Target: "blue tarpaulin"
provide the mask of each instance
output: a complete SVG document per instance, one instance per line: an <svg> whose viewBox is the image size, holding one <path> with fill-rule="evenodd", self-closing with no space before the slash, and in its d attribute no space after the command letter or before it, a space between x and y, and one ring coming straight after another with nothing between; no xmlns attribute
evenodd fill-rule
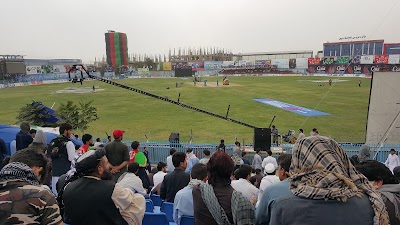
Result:
<svg viewBox="0 0 400 225"><path fill-rule="evenodd" d="M16 138L16 134L20 131L20 128L19 127L15 127L2 124L0 124L0 138L2 138L5 142L7 146L8 150L8 154L6 155L11 155L10 148L10 143ZM46 136L46 140L48 144L49 144L51 140L57 137L57 134L46 132L45 131ZM79 145L79 146L83 145L82 141L81 140L71 139L71 140L75 145Z"/></svg>
<svg viewBox="0 0 400 225"><path fill-rule="evenodd" d="M252 99L258 102L272 106L288 111L305 116L325 116L330 115L330 114L323 112L298 106L275 100L266 98L255 98L257 99Z"/></svg>

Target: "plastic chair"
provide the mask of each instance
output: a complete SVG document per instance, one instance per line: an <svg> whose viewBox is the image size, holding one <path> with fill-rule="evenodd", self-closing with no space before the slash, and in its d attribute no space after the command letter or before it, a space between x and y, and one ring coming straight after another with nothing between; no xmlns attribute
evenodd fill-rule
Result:
<svg viewBox="0 0 400 225"><path fill-rule="evenodd" d="M194 225L194 217L192 216L182 216L180 221L180 225Z"/></svg>
<svg viewBox="0 0 400 225"><path fill-rule="evenodd" d="M152 200L146 200L146 211L144 212L154 212L154 206Z"/></svg>
<svg viewBox="0 0 400 225"><path fill-rule="evenodd" d="M168 222L172 222L174 221L173 218L173 210L174 204L169 202L163 202L163 205L162 203L160 211L165 213L167 217L168 221Z"/></svg>
<svg viewBox="0 0 400 225"><path fill-rule="evenodd" d="M165 213L153 213L145 212L144 217L142 221L142 225L169 225L169 223L168 221Z"/></svg>
<svg viewBox="0 0 400 225"><path fill-rule="evenodd" d="M158 195L151 194L150 198L153 202L154 206L161 206L162 204L162 200L160 196Z"/></svg>

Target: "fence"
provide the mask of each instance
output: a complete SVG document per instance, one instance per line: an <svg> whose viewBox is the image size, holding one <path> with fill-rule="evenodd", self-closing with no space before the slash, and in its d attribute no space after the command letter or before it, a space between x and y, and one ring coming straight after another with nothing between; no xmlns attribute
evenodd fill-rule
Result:
<svg viewBox="0 0 400 225"><path fill-rule="evenodd" d="M159 162L166 162L166 157L169 156L170 149L173 148L179 152L185 152L189 148L193 149L193 153L196 154L199 159L203 158L203 150L208 150L212 153L216 152L218 144L197 144L165 142L141 142L141 149L146 146L148 150L149 159L150 163L155 164ZM370 146L371 156L371 160L377 153L376 160L384 163L390 153L390 149L400 150L400 145L386 145L382 147ZM344 148L348 156L358 155L362 144L358 143L357 144L347 143L341 143L340 145ZM293 144L283 144L279 146L282 148L282 153L292 153ZM226 144L226 153L232 156L234 144ZM251 161L255 153L254 151L247 151L246 158ZM244 147L247 149L252 149L253 145L245 145ZM125 143L130 146L131 141L126 140ZM275 156L279 155L280 152L274 151ZM266 157L265 152L263 152L261 156ZM270 147L277 147L277 146L273 145Z"/></svg>

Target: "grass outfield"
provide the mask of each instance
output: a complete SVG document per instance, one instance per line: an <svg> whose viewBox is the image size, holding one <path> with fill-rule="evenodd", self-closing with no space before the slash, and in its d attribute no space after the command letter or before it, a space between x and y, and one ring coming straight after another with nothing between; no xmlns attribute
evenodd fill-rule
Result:
<svg viewBox="0 0 400 225"><path fill-rule="evenodd" d="M236 86L221 87L221 77L219 77L219 87L211 87L216 81L216 77L207 78L209 87L204 87L202 82L198 82L195 88L191 79L183 80L178 78L128 79L116 81L176 100L181 92L180 102L222 115L226 114L227 106L231 104L229 116L237 120L259 127L268 127L272 117L277 116L274 123L281 133L285 133L290 129L297 129L304 123L302 127L307 135L313 127L317 127L322 135L330 136L341 142L365 142L366 123L369 97L370 79L362 79L362 88L357 87L359 78L339 78L347 82L337 82L316 109L331 114L330 116L314 117L306 117L253 101L252 98L268 98L308 108L314 109L329 89L328 82L317 83L312 81L327 81L328 77L229 77L229 81ZM146 96L132 92L97 81L84 81L83 86L91 89L92 85L105 90L87 94L67 93L60 94L55 92L69 87L80 88L80 84L65 83L0 89L0 123L9 124L15 124L17 113L21 107L33 100L42 102L50 107L55 102L56 110L60 102L86 100L94 100L94 105L98 110L99 120L91 124L88 132L97 137L105 138L105 132L111 133L112 129L124 129L129 139L146 140L145 135L152 141L167 141L171 132L180 132L181 141L187 142L192 128L194 142L201 143L218 143L221 138L228 143L234 142L236 136L239 141L249 143L253 141L253 130L249 128L184 108ZM175 88L175 82L179 82L179 87Z"/></svg>

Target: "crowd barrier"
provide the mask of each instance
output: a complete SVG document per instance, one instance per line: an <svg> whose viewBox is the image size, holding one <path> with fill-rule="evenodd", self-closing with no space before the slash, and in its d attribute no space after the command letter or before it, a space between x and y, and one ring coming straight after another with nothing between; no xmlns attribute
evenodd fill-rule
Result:
<svg viewBox="0 0 400 225"><path fill-rule="evenodd" d="M168 157L171 148L175 148L179 152L185 152L189 148L193 149L193 153L200 159L204 157L203 152L206 149L213 153L216 151L219 144L198 144L180 143L158 142L141 142L141 148L147 147L148 151L149 159L150 163L155 164L159 162L166 162L166 157ZM377 146L370 146L371 155L371 159L376 156L376 160L381 162L385 162L392 148L399 152L400 148L400 145L385 145L381 147ZM349 157L359 154L362 144L342 143L341 145L344 149ZM275 149L281 149L282 153L292 153L293 144L283 144L279 146L272 145L271 147ZM251 145L245 145L246 153L246 158L252 161L255 151L248 151L246 150L254 147ZM234 144L226 144L226 153L232 156ZM274 151L274 155L277 156L280 152L278 151ZM263 152L261 157L266 157L265 151ZM129 147L131 142L126 142Z"/></svg>

